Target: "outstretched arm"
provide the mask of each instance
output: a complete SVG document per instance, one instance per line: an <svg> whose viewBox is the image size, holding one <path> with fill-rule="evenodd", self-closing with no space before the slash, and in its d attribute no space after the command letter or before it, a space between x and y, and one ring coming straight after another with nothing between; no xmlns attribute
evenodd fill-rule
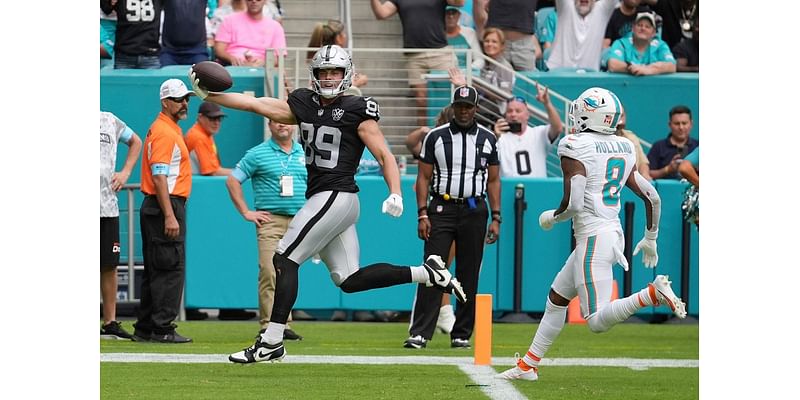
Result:
<svg viewBox="0 0 800 400"><path fill-rule="evenodd" d="M643 252L643 262L646 267L653 268L658 264L657 244L658 230L660 218L660 197L653 186L635 170L626 181L626 185L639 197L645 202L646 212L647 228L643 239L639 241L633 251L633 255L637 255L641 249Z"/></svg>
<svg viewBox="0 0 800 400"><path fill-rule="evenodd" d="M563 124L560 116L551 101L549 94L549 88L545 86L539 85L537 82L537 94L536 99L545 106L548 116L548 123L550 127L548 132L548 136L550 143L553 143L559 136L563 130Z"/></svg>
<svg viewBox="0 0 800 400"><path fill-rule="evenodd" d="M206 89L200 86L199 81L195 76L193 69L189 68L189 80L196 95L202 100L212 102L230 108L256 113L281 123L293 125L297 123L295 117L286 101L274 98L266 97L257 98L239 93L210 92Z"/></svg>

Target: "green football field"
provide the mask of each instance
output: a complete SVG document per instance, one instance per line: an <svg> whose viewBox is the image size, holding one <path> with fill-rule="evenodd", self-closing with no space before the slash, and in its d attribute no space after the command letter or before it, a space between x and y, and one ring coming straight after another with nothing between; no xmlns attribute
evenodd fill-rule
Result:
<svg viewBox="0 0 800 400"><path fill-rule="evenodd" d="M492 366L474 366L472 350L450 349L448 336L437 333L426 349L414 350L401 347L407 335L408 323L314 322L293 322L292 327L305 338L300 342L286 342L287 355L283 363L234 364L227 362L227 355L251 345L259 327L256 322L187 321L179 324L179 332L194 339L190 344L155 344L116 340L101 340L100 392L103 399L474 399L681 399L699 398L699 327L695 324L620 324L604 334L592 334L585 325L567 325L542 362L538 382L496 381L491 375L512 366L514 352L525 354L537 324L493 324ZM125 328L132 332L131 322L124 322Z"/></svg>

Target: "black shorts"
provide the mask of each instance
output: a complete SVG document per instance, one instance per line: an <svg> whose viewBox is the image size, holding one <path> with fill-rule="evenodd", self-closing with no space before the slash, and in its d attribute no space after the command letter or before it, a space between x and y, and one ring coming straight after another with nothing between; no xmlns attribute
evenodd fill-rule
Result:
<svg viewBox="0 0 800 400"><path fill-rule="evenodd" d="M117 267L120 259L120 248L119 221L119 217L100 217L100 267Z"/></svg>

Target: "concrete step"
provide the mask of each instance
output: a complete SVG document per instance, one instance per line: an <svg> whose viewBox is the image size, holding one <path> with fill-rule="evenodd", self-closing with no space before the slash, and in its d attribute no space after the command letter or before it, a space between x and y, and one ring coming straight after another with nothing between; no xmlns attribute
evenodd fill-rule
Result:
<svg viewBox="0 0 800 400"><path fill-rule="evenodd" d="M339 0L284 0L281 3L287 17L293 17L303 15L317 15L321 20L334 19L339 19ZM359 18L375 18L371 8L369 0L350 0L351 7L350 11L352 19ZM391 18L398 18L396 15Z"/></svg>

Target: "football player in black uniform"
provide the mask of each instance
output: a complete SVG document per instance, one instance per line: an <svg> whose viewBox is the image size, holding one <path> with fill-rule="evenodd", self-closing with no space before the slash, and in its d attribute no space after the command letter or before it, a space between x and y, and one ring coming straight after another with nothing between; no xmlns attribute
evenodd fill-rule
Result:
<svg viewBox="0 0 800 400"><path fill-rule="evenodd" d="M350 86L354 70L350 55L338 45L322 46L312 59L309 69L312 89L301 88L293 91L286 101L267 97L256 98L236 93L213 93L203 88L191 68L188 74L194 90L200 98L226 107L253 112L282 123L299 125L308 175L306 204L295 216L277 247L273 260L277 273L273 311L267 330L257 338L254 345L229 356L230 362L251 363L259 361L276 361L284 358L283 334L288 316L297 298L299 265L318 253L327 267L335 284L348 293L414 282L438 287L464 301L465 296L460 284L448 271L439 255L431 255L422 266L402 267L380 262L359 269L359 245L355 225L359 215L358 188L354 179L365 145L381 166L390 194L383 203L382 212L398 218L403 210L398 167L395 158L388 148L377 122L380 117L378 102L369 97L343 95ZM280 183L290 189L292 183L282 179Z"/></svg>

